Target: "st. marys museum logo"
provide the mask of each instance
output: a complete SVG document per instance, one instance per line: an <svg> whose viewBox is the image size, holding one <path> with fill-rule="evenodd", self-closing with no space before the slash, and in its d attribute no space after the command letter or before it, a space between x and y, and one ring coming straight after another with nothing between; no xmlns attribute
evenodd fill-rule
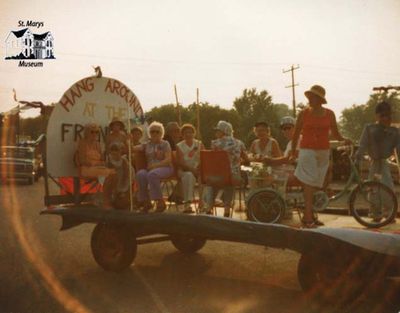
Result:
<svg viewBox="0 0 400 313"><path fill-rule="evenodd" d="M19 26L24 28L10 31L5 40L5 45L6 49L5 56L6 54L5 60L19 60L18 67L43 67L43 61L33 61L38 60L55 59L54 52L54 38L51 32L49 31L42 33L33 33L29 27L23 27L26 26L40 28L44 26L44 22L24 21L19 21Z"/></svg>

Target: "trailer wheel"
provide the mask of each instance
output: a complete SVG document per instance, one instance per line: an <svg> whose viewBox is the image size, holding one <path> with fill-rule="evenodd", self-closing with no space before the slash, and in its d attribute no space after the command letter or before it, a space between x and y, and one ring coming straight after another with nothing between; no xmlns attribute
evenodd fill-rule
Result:
<svg viewBox="0 0 400 313"><path fill-rule="evenodd" d="M187 254L191 254L196 252L203 248L206 242L206 239L202 238L178 235L175 236L171 236L171 241L175 248L179 250L181 252Z"/></svg>
<svg viewBox="0 0 400 313"><path fill-rule="evenodd" d="M91 242L91 248L93 256L96 262L106 271L119 272L129 267L132 263L136 255L137 247L136 238L123 227L120 225L101 223L96 225L92 233Z"/></svg>
<svg viewBox="0 0 400 313"><path fill-rule="evenodd" d="M319 257L315 254L308 253L306 254L302 254L298 264L297 272L300 285L303 291L305 292L314 299L321 302L328 303L332 302L338 305L342 305L355 300L361 293L365 281L351 266L342 264L340 265L333 261L325 260Z"/></svg>
<svg viewBox="0 0 400 313"><path fill-rule="evenodd" d="M301 287L303 291L309 291L314 288L317 288L320 282L321 278L321 269L317 265L315 261L315 257L308 254L302 254L299 260L297 270L298 279Z"/></svg>

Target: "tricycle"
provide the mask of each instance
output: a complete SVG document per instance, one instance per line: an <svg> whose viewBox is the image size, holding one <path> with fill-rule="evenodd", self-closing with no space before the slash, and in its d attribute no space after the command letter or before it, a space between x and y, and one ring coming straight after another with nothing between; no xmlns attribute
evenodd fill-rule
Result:
<svg viewBox="0 0 400 313"><path fill-rule="evenodd" d="M397 198L394 192L388 187L379 181L379 176L372 180L362 180L359 174L357 167L352 158L354 149L353 146L342 146L337 149L348 157L351 170L351 173L347 181L339 192L330 196L322 189L318 191L314 194L314 201L313 210L315 214L325 211L329 204L347 196L349 209L350 214L362 225L371 228L376 228L384 226L393 222L397 214L398 206ZM263 170L264 166L261 164L255 167L256 176L250 172L250 183L251 191L246 199L246 205L249 219L256 221L271 223L276 223L281 221L287 210L297 209L300 215L302 207L304 209L304 200L303 193L300 182L292 179L292 183L288 183L288 177L293 174L286 171L282 167L275 169L267 166L267 170Z"/></svg>

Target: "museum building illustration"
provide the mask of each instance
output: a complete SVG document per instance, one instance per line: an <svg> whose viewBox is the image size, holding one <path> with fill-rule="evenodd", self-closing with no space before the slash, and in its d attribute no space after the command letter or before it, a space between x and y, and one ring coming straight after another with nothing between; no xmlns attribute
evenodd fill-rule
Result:
<svg viewBox="0 0 400 313"><path fill-rule="evenodd" d="M54 39L50 31L46 32L42 34L35 34L31 32L29 28L25 28L17 31L11 31L6 38L5 42L6 50L6 55L5 59L55 59L53 50L54 46Z"/></svg>

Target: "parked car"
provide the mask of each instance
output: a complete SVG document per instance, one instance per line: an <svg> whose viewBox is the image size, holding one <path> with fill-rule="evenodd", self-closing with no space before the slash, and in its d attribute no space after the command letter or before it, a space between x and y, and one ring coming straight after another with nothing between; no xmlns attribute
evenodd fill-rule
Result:
<svg viewBox="0 0 400 313"><path fill-rule="evenodd" d="M2 146L0 149L0 176L2 180L6 180L10 179L17 180L26 180L30 185L39 178L41 170L41 160L35 152L35 147L11 146Z"/></svg>

